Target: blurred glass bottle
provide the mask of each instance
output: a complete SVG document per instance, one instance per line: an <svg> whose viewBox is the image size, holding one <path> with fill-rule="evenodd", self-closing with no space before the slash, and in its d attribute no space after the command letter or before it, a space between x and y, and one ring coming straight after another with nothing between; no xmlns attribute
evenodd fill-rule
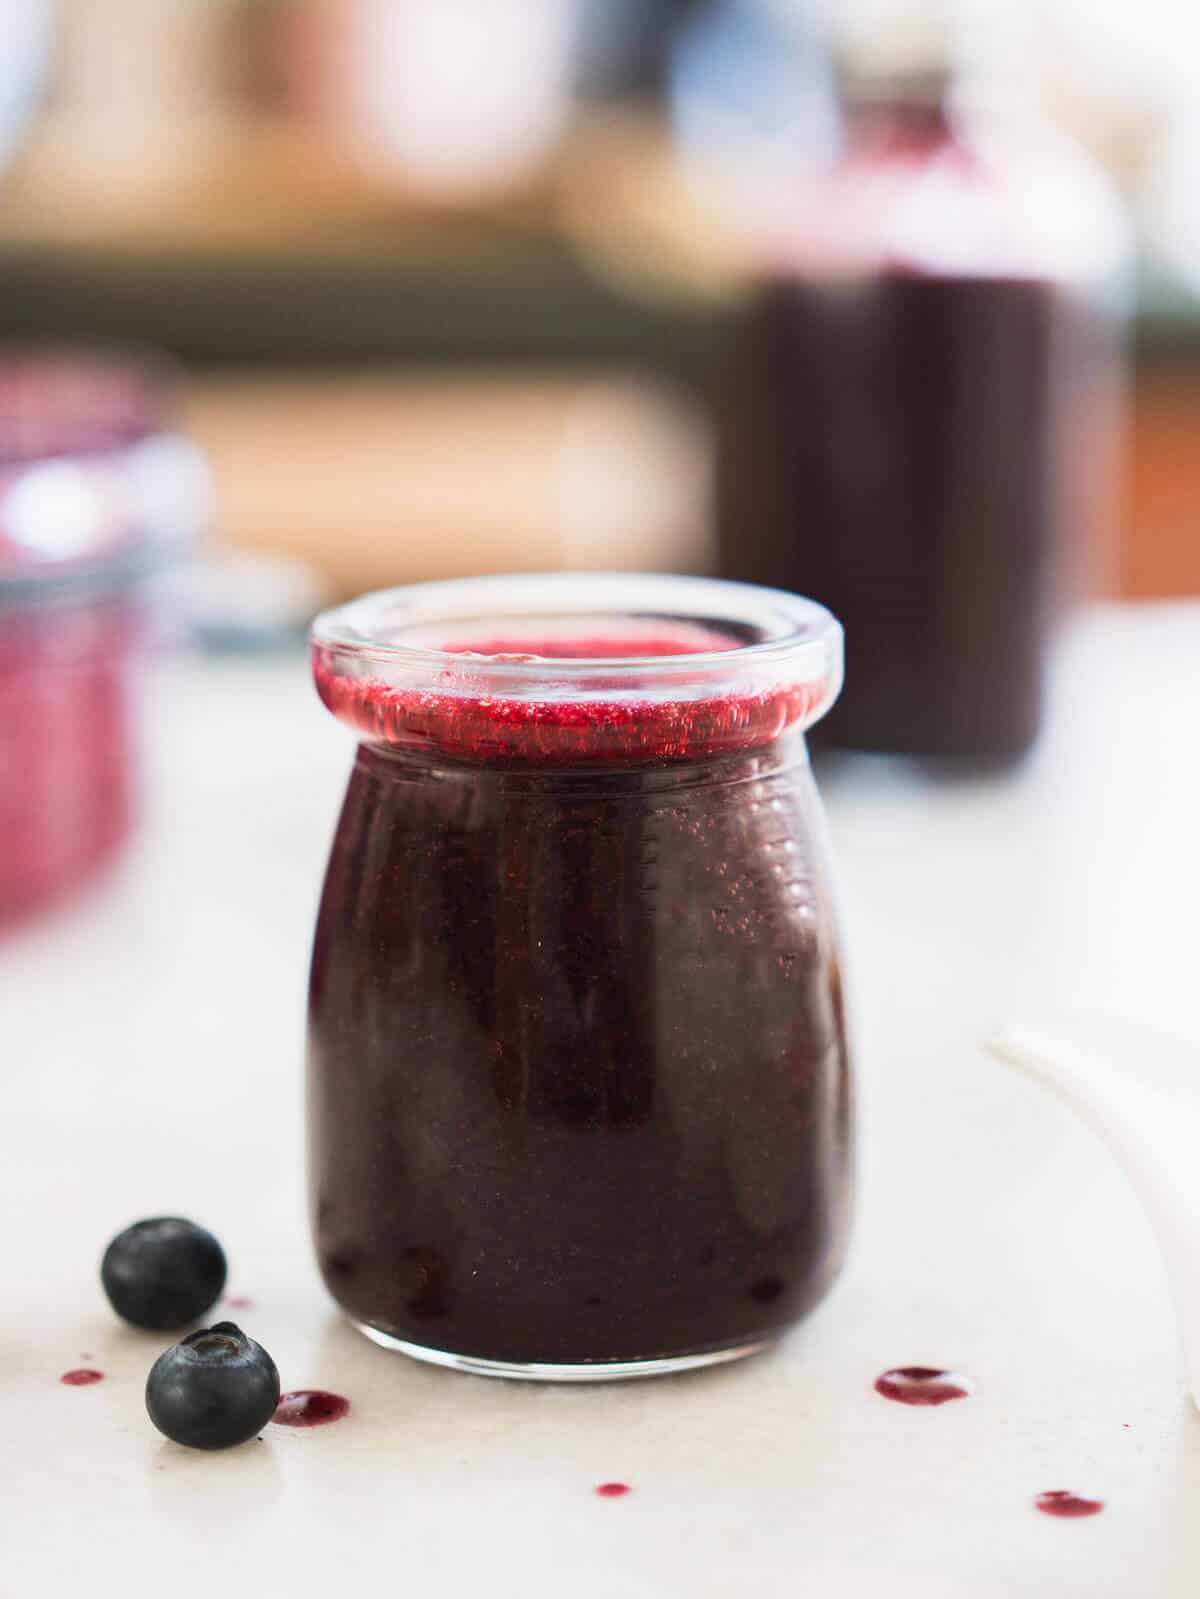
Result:
<svg viewBox="0 0 1200 1599"><path fill-rule="evenodd" d="M117 352L0 351L0 932L74 893L114 858L137 821L139 791L137 710L144 658L155 628L153 576L190 549L207 517L207 469L196 448L172 428L173 378L160 361Z"/></svg>
<svg viewBox="0 0 1200 1599"><path fill-rule="evenodd" d="M1115 505L1117 326L1125 236L1106 186L1077 153L1047 135L996 151L959 110L942 31L906 19L848 48L841 65L846 140L834 168L802 185L787 213L762 228L758 279L745 305L720 411L717 492L722 571L730 576L805 592L831 607L846 625L847 679L842 701L828 724L827 743L918 756L1002 760L1023 754L1038 731L1049 623L1064 590L1105 587Z"/></svg>

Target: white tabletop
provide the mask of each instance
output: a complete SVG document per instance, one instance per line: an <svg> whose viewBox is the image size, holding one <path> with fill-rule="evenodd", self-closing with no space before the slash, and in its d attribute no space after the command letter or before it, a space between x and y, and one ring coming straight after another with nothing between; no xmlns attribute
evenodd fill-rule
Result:
<svg viewBox="0 0 1200 1599"><path fill-rule="evenodd" d="M783 1599L1010 1599L1157 1599L1200 1592L1200 1422L1182 1398L1163 1272L1133 1195L1103 1149L1051 1101L980 1054L976 1042L994 1021L1067 1001L1096 1002L1196 1034L1200 881L1200 610L1098 613L1075 628L1060 657L1050 735L1017 777L953 783L869 760L836 765L822 777L841 868L863 1084L863 1199L851 1267L826 1305L771 1355L691 1377L577 1389L494 1382L423 1367L371 1346L337 1318L309 1257L302 1189L300 1059L306 967L316 893L351 747L309 694L303 661L177 663L164 673L151 708L153 765L148 825L123 868L79 907L0 945L0 1033L6 1108L0 1182L6 1262L0 1353L4 1454L0 1593L298 1594L338 1591L523 1599ZM143 1412L143 1378L164 1340L119 1326L103 1302L96 1271L106 1238L136 1216L187 1214L215 1229L231 1255L230 1291L254 1302L234 1315L275 1354L286 1387L330 1387L353 1401L348 1420L309 1432L267 1427L263 1440L221 1455L194 1454L161 1440ZM877 1372L904 1362L955 1366L978 1384L970 1400L924 1411L887 1403L871 1390ZM1107 1511L1087 1521L1053 1521L1030 1508L1035 1493L1062 1487L1105 1498ZM62 1387L60 1373L86 1363L107 1374L94 1387ZM633 1485L628 1497L602 1500L593 1488L615 1478Z"/></svg>

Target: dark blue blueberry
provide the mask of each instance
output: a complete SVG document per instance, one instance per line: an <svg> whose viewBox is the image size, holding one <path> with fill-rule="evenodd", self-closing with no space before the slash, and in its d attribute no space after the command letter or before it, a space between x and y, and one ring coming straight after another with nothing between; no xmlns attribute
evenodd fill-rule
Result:
<svg viewBox="0 0 1200 1599"><path fill-rule="evenodd" d="M214 1450L234 1446L255 1437L272 1418L280 1397L280 1376L271 1355L230 1321L194 1332L162 1354L151 1369L146 1386L146 1406L153 1424L172 1441L193 1448Z"/></svg>
<svg viewBox="0 0 1200 1599"><path fill-rule="evenodd" d="M163 1217L138 1221L113 1238L104 1255L101 1268L102 1285L116 1313L135 1326L156 1332L181 1328L203 1316L219 1298L225 1284L227 1267L223 1250L213 1234L183 1218Z"/></svg>

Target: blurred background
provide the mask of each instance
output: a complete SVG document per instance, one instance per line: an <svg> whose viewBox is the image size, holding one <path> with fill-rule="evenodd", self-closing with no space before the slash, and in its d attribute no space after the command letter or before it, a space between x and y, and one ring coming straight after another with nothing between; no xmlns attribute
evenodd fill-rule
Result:
<svg viewBox="0 0 1200 1599"><path fill-rule="evenodd" d="M564 567L715 571L814 593L848 621L852 683L837 741L907 754L1012 758L1034 741L1048 616L1077 598L1163 599L1200 593L1200 448L1200 127L1194 63L1200 23L1172 0L852 0L3 0L0 44L0 337L0 487L0 707L8 704L5 795L10 830L63 787L63 752L85 724L96 748L68 756L92 787L121 786L111 749L126 709L110 672L36 677L40 661L114 658L108 634L128 587L176 557L167 632L212 651L294 644L320 604L370 587L467 573ZM900 725L884 690L906 671L913 701L953 677L963 691L935 705L931 725ZM30 682L39 685L37 739L28 740ZM100 831L119 830L121 794Z"/></svg>
<svg viewBox="0 0 1200 1599"><path fill-rule="evenodd" d="M839 138L835 51L891 37L933 14L944 28L962 91L1025 132L1037 117L1088 155L1123 199L1137 244L1132 343L1135 368L1115 590L1136 597L1200 591L1200 544L1190 529L1200 474L1191 413L1200 403L1200 135L1194 64L1198 24L1173 0L965 0L945 8L807 0L4 0L0 38L1 338L153 346L181 363L185 424L214 464L213 537L221 546L300 557L336 592L455 572L568 564L684 568L712 563L708 390L756 257L756 222L784 217L790 190L833 158Z"/></svg>

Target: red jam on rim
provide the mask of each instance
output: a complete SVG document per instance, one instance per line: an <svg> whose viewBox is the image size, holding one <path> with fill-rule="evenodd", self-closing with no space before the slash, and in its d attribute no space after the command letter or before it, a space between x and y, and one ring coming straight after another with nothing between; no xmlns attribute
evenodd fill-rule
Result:
<svg viewBox="0 0 1200 1599"><path fill-rule="evenodd" d="M796 724L805 725L822 712L837 688L827 680L753 682L731 689L719 658L736 661L748 641L714 627L678 620L624 626L563 621L554 632L535 622L530 630L462 639L453 632L411 638L416 650L441 653L443 664L412 683L396 683L371 672L369 656L349 671L342 652L315 641L314 678L325 706L366 738L398 747L426 748L467 759L584 762L692 759L765 745ZM671 678L657 684L654 663L691 657L716 658L710 689L701 681L672 692ZM493 675L507 667L540 674L535 693L518 681L496 682ZM573 673L557 674L557 662L596 669L583 682ZM395 642L410 643L410 635L400 634Z"/></svg>

